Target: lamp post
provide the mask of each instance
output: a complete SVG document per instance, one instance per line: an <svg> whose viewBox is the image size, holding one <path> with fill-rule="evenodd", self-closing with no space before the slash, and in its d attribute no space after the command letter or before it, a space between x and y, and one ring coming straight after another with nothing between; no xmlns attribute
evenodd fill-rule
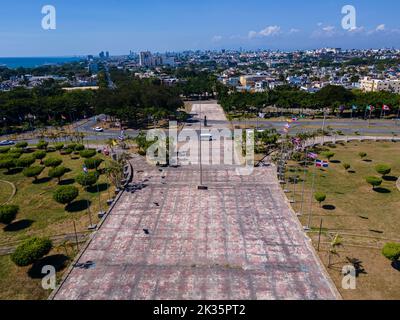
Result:
<svg viewBox="0 0 400 320"><path fill-rule="evenodd" d="M203 176L202 157L202 141L201 137L202 127L202 103L201 105L200 103L199 125L200 123L199 142L199 159L200 177L200 185L198 186L198 190L208 190L208 187L203 185Z"/></svg>

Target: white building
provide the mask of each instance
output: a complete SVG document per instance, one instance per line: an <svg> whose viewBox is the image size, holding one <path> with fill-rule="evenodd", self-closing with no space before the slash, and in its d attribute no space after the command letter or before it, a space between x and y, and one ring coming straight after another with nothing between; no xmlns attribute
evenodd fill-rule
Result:
<svg viewBox="0 0 400 320"><path fill-rule="evenodd" d="M400 80L395 80L387 79L383 80L377 79L371 79L370 77L366 77L360 81L360 89L364 91L365 92L373 92L386 91L395 93L399 94L400 92Z"/></svg>

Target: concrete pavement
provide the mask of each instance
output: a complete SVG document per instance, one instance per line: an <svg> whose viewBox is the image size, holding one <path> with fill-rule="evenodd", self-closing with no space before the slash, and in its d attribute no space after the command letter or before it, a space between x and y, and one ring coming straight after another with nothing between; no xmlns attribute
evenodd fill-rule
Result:
<svg viewBox="0 0 400 320"><path fill-rule="evenodd" d="M245 299L273 300L278 299L340 299L338 292L323 267L279 185L274 167L256 168L252 175L239 176L233 167L221 165L203 165L203 180L209 191L197 190L200 178L199 166L191 166L160 169L149 165L141 157L135 157L133 161L135 185L140 187L130 192L125 192L102 226L95 234L75 266L51 298L58 300L112 300L157 300L180 299L186 300ZM213 105L203 110L210 116L221 116L220 106Z"/></svg>

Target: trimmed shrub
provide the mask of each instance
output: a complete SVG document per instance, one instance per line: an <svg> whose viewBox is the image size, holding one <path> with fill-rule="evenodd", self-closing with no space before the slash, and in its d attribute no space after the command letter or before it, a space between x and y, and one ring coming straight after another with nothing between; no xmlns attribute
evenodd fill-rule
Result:
<svg viewBox="0 0 400 320"><path fill-rule="evenodd" d="M36 144L37 149L42 150L46 150L49 144L49 143L43 140L39 141L37 145Z"/></svg>
<svg viewBox="0 0 400 320"><path fill-rule="evenodd" d="M86 149L88 150L84 150L80 151L80 155L81 157L86 159L94 157L97 153L96 150L92 149Z"/></svg>
<svg viewBox="0 0 400 320"><path fill-rule="evenodd" d="M16 167L22 168L26 168L31 166L34 162L35 164L36 159L35 157L30 155L31 156L26 156L22 157L17 160L16 161Z"/></svg>
<svg viewBox="0 0 400 320"><path fill-rule="evenodd" d="M100 158L91 158L89 159L85 159L84 164L85 162L85 166L89 169L95 169L97 170L99 166L103 163L104 160Z"/></svg>
<svg viewBox="0 0 400 320"><path fill-rule="evenodd" d="M372 185L373 189L374 191L375 189L375 188L381 185L383 181L382 180L382 179L377 177L371 176L366 178L366 182L371 185Z"/></svg>
<svg viewBox="0 0 400 320"><path fill-rule="evenodd" d="M398 243L387 243L384 247L382 251L382 254L388 259L394 262L400 259L400 244Z"/></svg>
<svg viewBox="0 0 400 320"><path fill-rule="evenodd" d="M64 148L64 144L62 143L57 143L54 145L54 149L58 151L62 150Z"/></svg>
<svg viewBox="0 0 400 320"><path fill-rule="evenodd" d="M327 197L326 194L318 192L316 194L315 192L315 196L314 194L315 199L320 205L321 207L322 202L324 202L325 201Z"/></svg>
<svg viewBox="0 0 400 320"><path fill-rule="evenodd" d="M73 150L74 149L68 148L63 150L62 150L61 154L68 155L72 154Z"/></svg>
<svg viewBox="0 0 400 320"><path fill-rule="evenodd" d="M8 154L11 158L16 159L20 158L23 152L21 149L19 149L13 148L9 150Z"/></svg>
<svg viewBox="0 0 400 320"><path fill-rule="evenodd" d="M44 165L47 167L52 167L54 168L62 164L62 159L56 158L49 158L44 160Z"/></svg>
<svg viewBox="0 0 400 320"><path fill-rule="evenodd" d="M78 197L79 193L79 189L74 186L63 186L56 189L53 195L54 200L61 204L69 204Z"/></svg>
<svg viewBox="0 0 400 320"><path fill-rule="evenodd" d="M44 162L42 161L46 156L47 155L46 151L42 150L39 150L35 152L34 151L33 155L38 161L39 159L41 164Z"/></svg>
<svg viewBox="0 0 400 320"><path fill-rule="evenodd" d="M364 152L360 152L359 155L361 159L363 159L367 157L367 153Z"/></svg>
<svg viewBox="0 0 400 320"><path fill-rule="evenodd" d="M375 166L375 168L376 172L380 174L384 177L389 174L390 174L391 170L391 167L389 165L383 164L379 164Z"/></svg>
<svg viewBox="0 0 400 320"><path fill-rule="evenodd" d="M76 143L72 143L68 144L65 148L66 149L70 149L74 150L77 145Z"/></svg>
<svg viewBox="0 0 400 320"><path fill-rule="evenodd" d="M343 163L343 167L347 172L351 167L351 165L347 163Z"/></svg>
<svg viewBox="0 0 400 320"><path fill-rule="evenodd" d="M77 144L74 149L76 151L81 151L85 150L85 146L81 144Z"/></svg>
<svg viewBox="0 0 400 320"><path fill-rule="evenodd" d="M29 239L25 241L20 245L19 245L11 256L11 260L18 266L22 267L24 266L28 266L32 264L46 255L51 251L52 247L52 243L49 239L45 238L39 238L35 237Z"/></svg>
<svg viewBox="0 0 400 320"><path fill-rule="evenodd" d="M326 157L329 161L335 156L335 153L331 151L326 151L322 153L322 156Z"/></svg>
<svg viewBox="0 0 400 320"><path fill-rule="evenodd" d="M9 152L11 148L9 147L1 147L0 150L0 154L3 154Z"/></svg>
<svg viewBox="0 0 400 320"><path fill-rule="evenodd" d="M17 148L21 148L23 149L27 147L28 145L28 143L26 142L19 142L14 146Z"/></svg>
<svg viewBox="0 0 400 320"><path fill-rule="evenodd" d="M15 168L16 164L15 165L15 160L13 159L2 159L4 160L0 160L0 169L7 169L8 171L8 172L13 168Z"/></svg>
<svg viewBox="0 0 400 320"><path fill-rule="evenodd" d="M0 206L0 223L6 224L7 225L13 222L14 221L19 210L19 207L15 205L2 205L4 206Z"/></svg>
<svg viewBox="0 0 400 320"><path fill-rule="evenodd" d="M92 172L86 173L82 172L76 177L76 181L82 186L87 187L93 186L97 181L98 180L98 176L97 172Z"/></svg>
<svg viewBox="0 0 400 320"><path fill-rule="evenodd" d="M53 168L49 170L48 176L51 178L57 178L58 180L58 182L60 182L62 177L69 171L67 168L60 166Z"/></svg>
<svg viewBox="0 0 400 320"><path fill-rule="evenodd" d="M43 166L34 166L26 168L23 171L23 175L29 178L34 178L34 181L36 181L39 175L43 172L44 168Z"/></svg>

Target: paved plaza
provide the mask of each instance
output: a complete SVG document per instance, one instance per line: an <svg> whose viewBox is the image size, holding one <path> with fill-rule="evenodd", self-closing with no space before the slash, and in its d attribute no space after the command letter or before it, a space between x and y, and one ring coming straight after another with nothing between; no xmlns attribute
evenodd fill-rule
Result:
<svg viewBox="0 0 400 320"><path fill-rule="evenodd" d="M339 299L337 291L318 259L296 216L289 206L276 178L276 169L272 167L256 168L252 174L247 176L238 176L234 168L221 166L204 166L203 179L209 190L198 190L200 171L198 166L159 169L151 166L138 156L134 156L132 163L135 169L134 183L139 189L125 192L117 205L94 236L79 260L79 264L73 268L53 297L58 300L72 299L82 300L107 299L130 300L155 299L211 300L242 299Z"/></svg>

